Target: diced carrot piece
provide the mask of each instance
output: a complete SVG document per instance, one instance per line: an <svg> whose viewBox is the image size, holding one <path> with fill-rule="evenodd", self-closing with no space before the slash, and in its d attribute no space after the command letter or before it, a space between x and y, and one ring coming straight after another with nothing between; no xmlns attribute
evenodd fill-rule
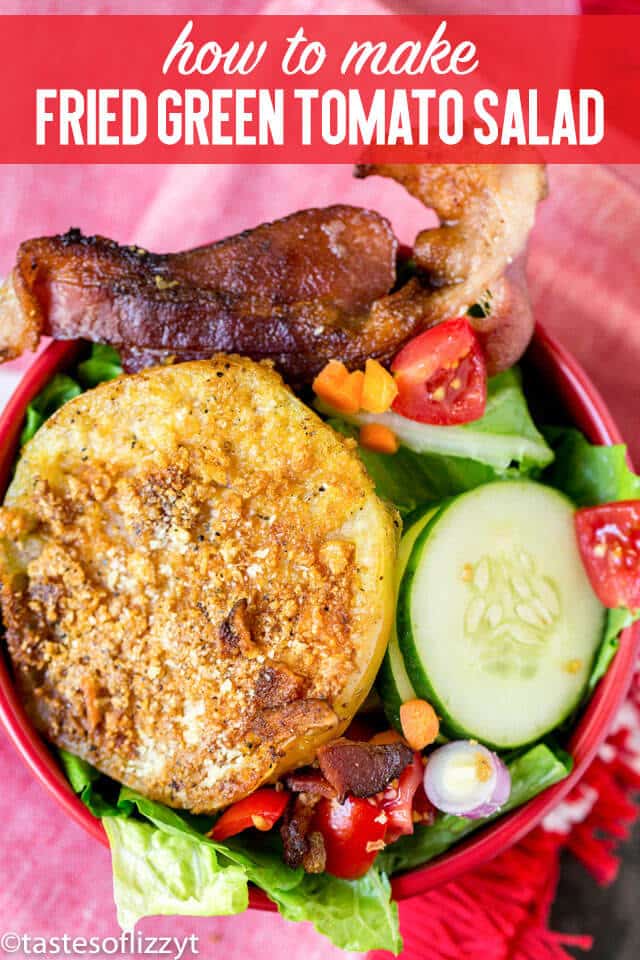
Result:
<svg viewBox="0 0 640 960"><path fill-rule="evenodd" d="M406 740L404 738L399 732L393 729L389 729L380 732L374 735L369 742L375 745L377 744L382 745L400 742L406 744Z"/></svg>
<svg viewBox="0 0 640 960"><path fill-rule="evenodd" d="M360 429L359 441L362 446L375 452L390 454L395 453L398 449L399 444L396 436L389 428L382 424L374 423L362 425Z"/></svg>
<svg viewBox="0 0 640 960"><path fill-rule="evenodd" d="M427 701L420 699L413 699L402 704L400 708L400 718L403 734L409 746L416 750L421 750L435 741L439 732L439 720L432 706Z"/></svg>
<svg viewBox="0 0 640 960"><path fill-rule="evenodd" d="M364 380L362 393L361 406L365 411L373 413L382 413L388 411L399 391L394 378L377 360L367 359L365 367Z"/></svg>
<svg viewBox="0 0 640 960"><path fill-rule="evenodd" d="M362 409L362 398L365 376L362 370L356 370L349 374L349 388L353 395L354 401L357 401L357 410Z"/></svg>
<svg viewBox="0 0 640 960"><path fill-rule="evenodd" d="M318 396L323 396L327 393L336 389L346 382L350 373L342 362L334 360L330 360L317 375L313 381L312 388Z"/></svg>
<svg viewBox="0 0 640 960"><path fill-rule="evenodd" d="M360 407L364 375L361 370L350 373L340 361L330 360L313 381L312 388L316 394L339 412L348 413L357 413Z"/></svg>

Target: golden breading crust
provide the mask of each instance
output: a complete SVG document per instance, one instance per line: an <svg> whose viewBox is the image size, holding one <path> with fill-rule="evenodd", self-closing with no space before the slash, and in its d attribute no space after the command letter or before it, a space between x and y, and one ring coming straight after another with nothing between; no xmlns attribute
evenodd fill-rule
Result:
<svg viewBox="0 0 640 960"><path fill-rule="evenodd" d="M104 772L159 801L196 811L214 811L314 756L317 746L340 733L369 690L386 644L393 604L394 518L379 500L353 448L294 397L268 365L219 354L212 359L156 369L106 383L64 405L25 448L0 515L2 606L10 654L27 710L39 729L53 742L84 757Z"/></svg>

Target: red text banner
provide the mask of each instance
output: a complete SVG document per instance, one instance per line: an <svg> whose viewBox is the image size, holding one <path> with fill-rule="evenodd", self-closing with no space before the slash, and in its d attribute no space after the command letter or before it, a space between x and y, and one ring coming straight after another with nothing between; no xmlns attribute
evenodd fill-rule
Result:
<svg viewBox="0 0 640 960"><path fill-rule="evenodd" d="M0 110L0 160L5 163L418 162L640 162L640 16L477 16L439 17L391 15L374 17L352 16L49 16L0 16L3 47Z"/></svg>

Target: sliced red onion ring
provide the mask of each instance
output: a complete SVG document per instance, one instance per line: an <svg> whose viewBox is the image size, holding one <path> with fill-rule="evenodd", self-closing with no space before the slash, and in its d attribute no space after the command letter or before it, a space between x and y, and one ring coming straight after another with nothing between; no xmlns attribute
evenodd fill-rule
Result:
<svg viewBox="0 0 640 960"><path fill-rule="evenodd" d="M498 811L511 795L511 781L509 771L499 757L487 748L475 742L465 740L451 742L437 749L429 755L424 776L424 786L427 797L436 808L444 812L475 819L488 816Z"/></svg>

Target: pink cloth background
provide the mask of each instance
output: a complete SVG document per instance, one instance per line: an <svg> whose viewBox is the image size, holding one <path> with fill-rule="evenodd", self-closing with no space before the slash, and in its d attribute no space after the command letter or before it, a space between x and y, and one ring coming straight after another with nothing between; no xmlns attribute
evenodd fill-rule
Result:
<svg viewBox="0 0 640 960"><path fill-rule="evenodd" d="M11 268L17 244L25 237L62 231L72 225L162 251L203 243L306 206L342 202L374 207L390 218L399 237L409 243L426 221L426 213L397 186L379 181L354 182L347 166L250 168L241 166L16 167L0 167L0 276ZM562 167L550 169L551 193L540 210L529 258L530 281L537 317L573 351L601 389L640 463L640 167ZM12 747L0 735L0 810L2 858L0 864L0 930L45 935L107 936L119 934L112 905L109 854L66 819L22 765ZM310 926L290 925L276 916L252 912L236 919L158 919L142 922L139 930L156 935L200 935L200 956L250 960L277 952L293 960L327 960L344 955L316 936ZM159 0L155 4L115 3L3 3L2 13L123 12L203 13L230 12L384 12L389 9L422 12L577 12L576 2L504 3L395 2L384 8L374 3L337 2L289 4L282 0L258 4L244 0L234 4ZM23 360L0 373L0 400L14 384L26 364Z"/></svg>

